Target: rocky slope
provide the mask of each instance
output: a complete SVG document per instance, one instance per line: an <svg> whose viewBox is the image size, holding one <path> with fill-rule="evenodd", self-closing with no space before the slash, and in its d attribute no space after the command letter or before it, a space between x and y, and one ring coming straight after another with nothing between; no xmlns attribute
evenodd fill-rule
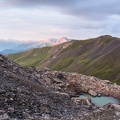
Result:
<svg viewBox="0 0 120 120"><path fill-rule="evenodd" d="M32 65L38 68L39 69L43 69L41 68L47 67L53 70L72 72L77 72L83 74L95 76L102 79L107 79L112 81L113 82L117 82L119 85L120 83L120 39L111 36L105 35L107 36L101 36L97 38L89 39L91 40L86 40L76 41L76 40L65 43L55 46L50 47L46 47L39 49L35 49L28 51L20 53L9 55L7 57L12 60L24 66L26 66L28 67Z"/></svg>
<svg viewBox="0 0 120 120"><path fill-rule="evenodd" d="M106 118L110 120L119 120L120 118L120 106L118 105L109 104L101 108L99 108L93 105L88 98L80 99L78 96L83 92L96 93L96 95L102 94L105 95L110 95L120 99L120 86L111 83L107 81L102 81L100 82L98 78L83 75L75 73L69 73L54 71L52 71L46 68L43 71L37 70L33 67L27 68L25 68L11 61L4 57L5 56L0 55L0 120L21 120L58 120L89 120L106 120Z"/></svg>

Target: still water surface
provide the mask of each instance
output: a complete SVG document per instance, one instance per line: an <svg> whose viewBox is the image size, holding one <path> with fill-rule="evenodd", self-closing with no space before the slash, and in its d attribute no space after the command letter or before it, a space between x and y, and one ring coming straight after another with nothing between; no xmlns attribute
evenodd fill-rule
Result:
<svg viewBox="0 0 120 120"><path fill-rule="evenodd" d="M119 104L119 101L113 97L105 96L98 97L94 97L86 93L83 93L83 95L80 95L80 98L88 97L91 98L91 102L95 104L96 106L101 107L104 105L105 105L111 102L111 103L118 104Z"/></svg>

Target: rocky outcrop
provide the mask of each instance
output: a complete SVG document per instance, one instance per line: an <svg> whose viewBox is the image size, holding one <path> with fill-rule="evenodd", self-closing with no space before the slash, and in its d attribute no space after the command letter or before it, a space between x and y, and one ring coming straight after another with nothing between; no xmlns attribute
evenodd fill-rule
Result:
<svg viewBox="0 0 120 120"><path fill-rule="evenodd" d="M26 120L30 120L34 119L39 120L75 120L79 119L84 120L89 119L94 120L98 119L103 120L107 118L105 117L101 117L101 113L104 113L105 116L109 114L115 116L111 117L108 116L109 120L113 120L119 118L119 104L118 106L114 108L109 105L109 109L105 107L101 109L93 105L92 104L89 98L86 98L80 99L79 96L82 92L89 92L89 93L94 95L95 96L96 94L111 95L115 97L119 98L120 91L120 87L117 85L109 83L109 81L101 81L97 78L89 76L87 76L75 73L69 73L54 71L49 70L51 69L45 69L41 71L35 70L37 69L33 67L29 68L25 68L11 61L4 57L5 56L0 55L0 119L3 120L9 119L10 120L21 120L19 119ZM111 109L115 109L113 110L111 114Z"/></svg>
<svg viewBox="0 0 120 120"><path fill-rule="evenodd" d="M80 74L74 73L66 73L68 84L74 83L74 86L77 86L77 90L78 89L82 91L90 94L94 96L95 96L99 95L97 96L103 95L116 97L116 98L120 99L120 86L116 84L112 84L110 81L106 80L102 80L98 78L92 76L88 76ZM69 88L69 85L68 86Z"/></svg>
<svg viewBox="0 0 120 120"><path fill-rule="evenodd" d="M84 92L88 93L93 96L98 96L103 95L108 96L112 96L117 98L120 99L120 86L116 84L114 84L107 80L102 80L98 78L92 76L88 76L76 73L71 73L67 72L69 73L54 71L47 71L42 74L41 75L42 79L46 81L46 85L49 80L49 85L51 83L52 86L55 87L55 85L59 87L63 87L62 89L60 88L62 90L65 89L63 90L69 89L72 93L81 94L79 93ZM48 81L47 81L44 79L49 79Z"/></svg>
<svg viewBox="0 0 120 120"><path fill-rule="evenodd" d="M97 96L97 95L96 91L95 91L91 89L88 91L89 94L93 96Z"/></svg>
<svg viewBox="0 0 120 120"><path fill-rule="evenodd" d="M82 98L83 99L76 97L72 97L71 100L73 104L78 105L83 105L92 106L90 98L86 97Z"/></svg>

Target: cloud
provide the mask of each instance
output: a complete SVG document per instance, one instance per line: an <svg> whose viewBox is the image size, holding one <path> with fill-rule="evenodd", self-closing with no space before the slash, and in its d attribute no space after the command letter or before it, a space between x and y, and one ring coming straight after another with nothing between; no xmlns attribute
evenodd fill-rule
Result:
<svg viewBox="0 0 120 120"><path fill-rule="evenodd" d="M93 0L3 0L6 1L1 3L3 3L10 6L14 7L23 8L31 8L33 9L37 7L40 9L43 7L50 9L58 10L64 14L67 14L83 18L98 20L105 19L110 16L113 15L120 15L120 9L119 4L120 6L120 1L118 0L99 0L101 1Z"/></svg>
<svg viewBox="0 0 120 120"><path fill-rule="evenodd" d="M94 37L98 35L107 34L116 35L120 36L119 24L120 18L120 1L118 0L98 0L100 1L94 0L0 0L0 37L7 39L8 38L12 38L20 40L23 39L25 40L30 39L43 39L51 37L53 38L66 36L67 37L77 38Z"/></svg>

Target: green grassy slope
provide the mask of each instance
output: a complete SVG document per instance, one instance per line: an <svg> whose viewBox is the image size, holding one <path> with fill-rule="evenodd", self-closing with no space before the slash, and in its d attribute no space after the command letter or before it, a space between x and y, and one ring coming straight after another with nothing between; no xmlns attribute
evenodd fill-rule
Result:
<svg viewBox="0 0 120 120"><path fill-rule="evenodd" d="M7 57L12 60L24 66L30 67L28 66L34 66L38 68L39 69L41 69L45 67L51 68L53 70L68 71L72 72L76 72L88 75L92 75L98 77L102 79L108 79L119 84L120 84L120 39L109 36L102 36L100 37L88 40L80 41L73 41L66 43L61 44L56 46L49 47L39 48L24 52L15 54L8 55Z"/></svg>
<svg viewBox="0 0 120 120"><path fill-rule="evenodd" d="M32 65L35 66L37 66L43 63L46 58L47 60L47 57L49 57L48 51L49 51L51 47L47 47L39 49L38 48L30 50L25 52L17 53L13 55L10 55L7 57L14 61L22 65L23 66L27 66L28 67Z"/></svg>

